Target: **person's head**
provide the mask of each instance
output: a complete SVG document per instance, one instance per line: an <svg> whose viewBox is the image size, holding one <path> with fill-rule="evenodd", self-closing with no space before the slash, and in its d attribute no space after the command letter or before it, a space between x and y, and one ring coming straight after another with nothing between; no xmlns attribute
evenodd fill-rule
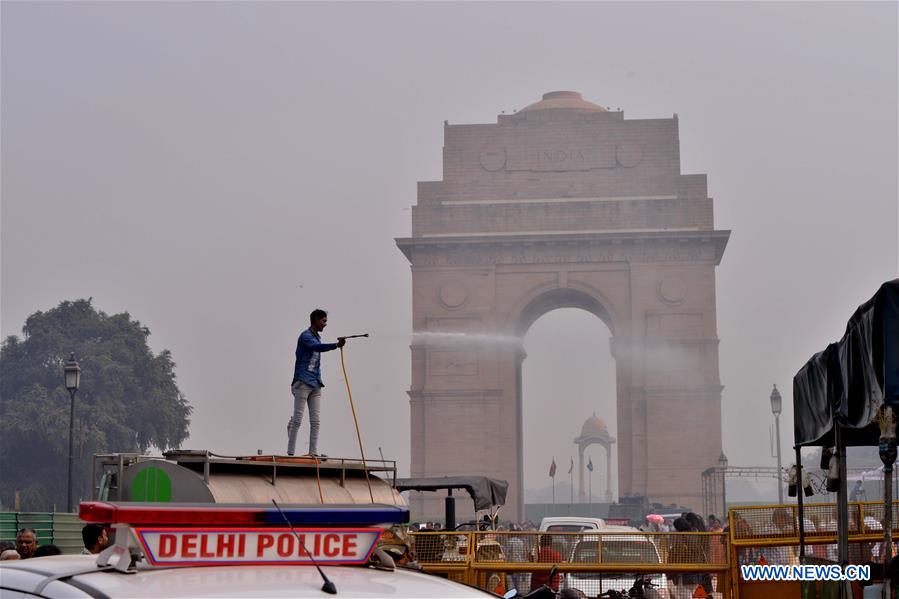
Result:
<svg viewBox="0 0 899 599"><path fill-rule="evenodd" d="M702 519L698 514L692 512L688 512L685 517L686 520L693 530L700 532L705 532L706 530L705 524Z"/></svg>
<svg viewBox="0 0 899 599"><path fill-rule="evenodd" d="M540 547L552 547L552 535L540 535L539 542Z"/></svg>
<svg viewBox="0 0 899 599"><path fill-rule="evenodd" d="M0 552L0 561L11 560L17 560L22 559L18 552L14 549L7 549Z"/></svg>
<svg viewBox="0 0 899 599"><path fill-rule="evenodd" d="M35 530L31 528L22 528L17 532L16 541L16 549L22 559L27 559L33 556L34 553L38 546L37 534Z"/></svg>
<svg viewBox="0 0 899 599"><path fill-rule="evenodd" d="M310 324L312 329L316 332L321 332L327 325L327 312L322 309L315 309L310 314Z"/></svg>
<svg viewBox="0 0 899 599"><path fill-rule="evenodd" d="M85 525L82 529L82 536L84 547L94 554L100 553L108 544L108 538L106 530L102 525L92 523Z"/></svg>
<svg viewBox="0 0 899 599"><path fill-rule="evenodd" d="M776 508L772 515L772 522L779 530L784 531L791 529L793 524L790 512L784 508Z"/></svg>
<svg viewBox="0 0 899 599"><path fill-rule="evenodd" d="M688 532L692 529L686 518L680 517L675 519L673 523L674 528L678 532Z"/></svg>
<svg viewBox="0 0 899 599"><path fill-rule="evenodd" d="M47 556L61 555L62 551L59 547L53 544L38 546L31 557L35 558Z"/></svg>

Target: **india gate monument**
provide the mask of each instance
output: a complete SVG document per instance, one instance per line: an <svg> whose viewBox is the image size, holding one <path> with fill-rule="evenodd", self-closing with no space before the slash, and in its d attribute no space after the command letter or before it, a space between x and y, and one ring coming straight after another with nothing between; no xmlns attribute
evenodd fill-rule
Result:
<svg viewBox="0 0 899 599"><path fill-rule="evenodd" d="M617 394L617 429L618 488L621 495L643 495L650 501L701 508L701 472L715 463L721 452L721 399L715 293L715 269L723 255L730 231L715 230L705 174L681 174L678 118L625 119L623 112L608 110L568 90L545 93L541 100L489 124L444 124L443 180L419 182L410 237L395 240L412 267L414 334L411 348L411 476L484 475L509 481L509 493L502 517L509 520L523 519L522 369L526 356L520 340L539 316L559 308L581 308L600 318L611 330ZM442 496L418 494L411 505L418 515L442 515ZM485 335L501 336L505 343L482 343ZM565 396L546 398L565 410Z"/></svg>

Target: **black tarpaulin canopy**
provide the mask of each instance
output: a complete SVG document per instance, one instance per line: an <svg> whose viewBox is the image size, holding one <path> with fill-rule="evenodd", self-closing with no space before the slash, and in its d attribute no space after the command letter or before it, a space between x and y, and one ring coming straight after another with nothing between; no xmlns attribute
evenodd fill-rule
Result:
<svg viewBox="0 0 899 599"><path fill-rule="evenodd" d="M840 341L829 345L825 350L816 354L799 370L793 381L794 423L794 439L797 446L834 446L833 424L835 419L841 425L844 443L848 446L878 445L879 429L875 421L878 408L884 403L899 409L899 278L883 284L874 296L859 307L848 321L845 333Z"/></svg>
<svg viewBox="0 0 899 599"><path fill-rule="evenodd" d="M843 337L812 357L796 374L793 381L794 435L798 476L802 477L801 446L835 447L839 472L837 498L838 511L837 524L839 562L845 565L849 558L848 538L849 518L847 500L845 447L850 446L873 446L879 444L880 432L877 417L881 406L899 407L899 278L882 285L872 299L858 307L849 320ZM805 543L803 493L798 492L800 560L805 560ZM891 527L887 521L884 525L886 538ZM889 492L884 491L889 503Z"/></svg>
<svg viewBox="0 0 899 599"><path fill-rule="evenodd" d="M449 477L409 478L396 480L395 488L400 491L410 490L421 491L435 491L453 489L462 489L466 490L474 502L475 511L485 510L505 504L508 485L507 481L480 476L455 476Z"/></svg>

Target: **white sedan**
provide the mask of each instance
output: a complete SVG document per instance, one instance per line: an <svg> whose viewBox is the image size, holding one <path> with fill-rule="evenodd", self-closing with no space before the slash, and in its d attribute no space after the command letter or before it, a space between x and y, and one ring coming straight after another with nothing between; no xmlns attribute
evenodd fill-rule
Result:
<svg viewBox="0 0 899 599"><path fill-rule="evenodd" d="M322 590L323 580L315 568L307 565L226 565L145 569L123 573L112 568L98 569L96 556L63 555L0 563L0 599L60 598L133 598L164 597L173 599L211 597L284 597L299 598L332 596ZM367 566L322 566L323 573L335 584L338 598L362 598L385 597L408 598L482 598L495 596L478 589L455 583L439 577L401 568L390 570Z"/></svg>

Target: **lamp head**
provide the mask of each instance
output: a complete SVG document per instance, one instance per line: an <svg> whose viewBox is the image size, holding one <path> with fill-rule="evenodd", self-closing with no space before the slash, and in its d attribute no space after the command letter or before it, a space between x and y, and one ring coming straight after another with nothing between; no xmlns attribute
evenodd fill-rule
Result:
<svg viewBox="0 0 899 599"><path fill-rule="evenodd" d="M64 370L65 385L67 390L71 392L79 389L81 369L76 360L74 352L73 351L65 365Z"/></svg>
<svg viewBox="0 0 899 599"><path fill-rule="evenodd" d="M772 413L776 416L780 416L782 409L782 397L775 384L771 393L770 398Z"/></svg>

